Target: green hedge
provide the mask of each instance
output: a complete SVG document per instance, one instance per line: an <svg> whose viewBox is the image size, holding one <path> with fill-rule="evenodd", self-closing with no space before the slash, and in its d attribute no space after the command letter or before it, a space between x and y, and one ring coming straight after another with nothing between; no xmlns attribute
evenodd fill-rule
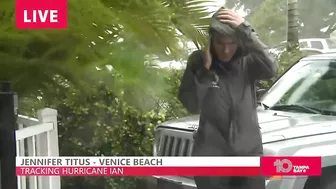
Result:
<svg viewBox="0 0 336 189"><path fill-rule="evenodd" d="M81 90L59 78L59 83L63 83L64 88L40 92L29 97L20 97L20 113L27 115L36 116L34 113L40 108L45 107L50 107L58 110L59 146L61 156L151 156L153 147L154 131L155 126L164 121L188 114L179 103L176 97L182 71L172 71L161 70L161 74L167 87L165 93L158 95L159 94L142 93L140 98L152 100L156 102L149 108L143 108L137 107L133 104L140 105L132 98L139 97L141 89L127 89L128 93L123 95L120 91L102 82L95 83L90 86L92 89L89 94L84 94ZM142 189L140 185L142 178L138 177L62 177L62 189L134 189L138 187ZM135 95L129 95L134 92ZM36 100L36 95L39 96Z"/></svg>

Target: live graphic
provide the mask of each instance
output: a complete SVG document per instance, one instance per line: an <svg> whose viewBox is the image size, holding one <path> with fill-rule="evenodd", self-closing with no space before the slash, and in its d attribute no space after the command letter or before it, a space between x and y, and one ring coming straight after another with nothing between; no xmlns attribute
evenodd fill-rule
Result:
<svg viewBox="0 0 336 189"><path fill-rule="evenodd" d="M21 29L55 29L59 28L62 29L67 27L67 0L28 0L30 1L24 0L16 0L16 28Z"/></svg>

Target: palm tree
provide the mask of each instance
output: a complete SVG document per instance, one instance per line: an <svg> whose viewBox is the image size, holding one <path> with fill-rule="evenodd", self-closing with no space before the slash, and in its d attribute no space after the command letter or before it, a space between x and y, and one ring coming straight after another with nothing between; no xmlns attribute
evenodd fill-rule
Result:
<svg viewBox="0 0 336 189"><path fill-rule="evenodd" d="M14 88L21 96L44 88L48 88L60 85L55 80L55 74L85 88L90 88L84 85L91 77L96 67L109 64L121 74L124 74L124 81L134 80L134 76L144 69L143 66L144 56L148 54L155 54L159 56L179 57L181 50L178 44L179 39L177 34L177 30L183 33L185 37L192 40L198 44L204 43L208 20L204 16L208 14L201 3L210 2L215 0L156 0L120 1L98 0L68 0L68 30L17 30L13 24L15 7L10 1L6 0L0 3L1 7L6 7L5 11L0 19L2 26L0 30L0 55L1 61L0 80L8 80L12 81Z"/></svg>
<svg viewBox="0 0 336 189"><path fill-rule="evenodd" d="M298 39L299 31L298 33L299 27L299 22L298 18L299 14L298 7L298 0L287 0L288 10L288 21L287 38L288 46L291 47L298 45Z"/></svg>

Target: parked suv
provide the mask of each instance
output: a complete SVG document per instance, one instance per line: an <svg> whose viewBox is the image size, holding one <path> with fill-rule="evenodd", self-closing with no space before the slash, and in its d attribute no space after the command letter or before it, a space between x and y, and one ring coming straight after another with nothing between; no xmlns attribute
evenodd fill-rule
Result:
<svg viewBox="0 0 336 189"><path fill-rule="evenodd" d="M336 52L336 41L332 39L326 38L310 38L306 39L300 39L299 42L301 48L308 48L317 49L325 53L332 52Z"/></svg>
<svg viewBox="0 0 336 189"><path fill-rule="evenodd" d="M321 177L282 177L276 176L267 178L266 185L267 189L336 189L336 53L331 54L326 54L314 55L302 58L289 69L261 96L258 109L258 114L261 130L265 155L270 156L322 156L323 173ZM154 148L154 156L190 156L193 144L193 132L198 129L199 116L195 115L166 122L157 126L156 130ZM154 176L148 178L150 188L163 189L177 189L196 188L193 177L173 176Z"/></svg>

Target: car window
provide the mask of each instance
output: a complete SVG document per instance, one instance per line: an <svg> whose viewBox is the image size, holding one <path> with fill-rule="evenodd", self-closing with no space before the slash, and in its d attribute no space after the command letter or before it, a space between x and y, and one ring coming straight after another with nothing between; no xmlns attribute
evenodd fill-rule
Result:
<svg viewBox="0 0 336 189"><path fill-rule="evenodd" d="M326 41L328 45L329 48L332 49L336 49L336 39L334 40L330 39L326 39Z"/></svg>
<svg viewBox="0 0 336 189"><path fill-rule="evenodd" d="M308 48L308 43L306 42L300 42L299 45L301 48Z"/></svg>
<svg viewBox="0 0 336 189"><path fill-rule="evenodd" d="M323 45L321 41L311 41L311 46L312 48L323 49Z"/></svg>
<svg viewBox="0 0 336 189"><path fill-rule="evenodd" d="M334 86L336 85L336 62L321 60L315 61L302 61L294 66L275 83L264 97L263 96L262 102L269 106L280 105L290 105L294 104L324 110L336 112L336 95Z"/></svg>

